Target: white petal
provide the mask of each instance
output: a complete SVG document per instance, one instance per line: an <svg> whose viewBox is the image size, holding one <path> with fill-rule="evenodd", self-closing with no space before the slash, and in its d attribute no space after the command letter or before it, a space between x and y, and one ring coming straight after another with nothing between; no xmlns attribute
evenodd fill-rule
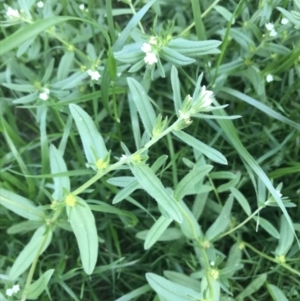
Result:
<svg viewBox="0 0 300 301"><path fill-rule="evenodd" d="M142 47L141 48L142 51L146 53L151 52L152 48L151 50L151 45L148 43L143 43Z"/></svg>
<svg viewBox="0 0 300 301"><path fill-rule="evenodd" d="M40 0L37 4L37 7L42 8L44 7L44 3L41 1Z"/></svg>
<svg viewBox="0 0 300 301"><path fill-rule="evenodd" d="M15 18L19 18L20 16L18 10L16 10L10 7L9 6L6 12L6 15L11 18L13 17Z"/></svg>
<svg viewBox="0 0 300 301"><path fill-rule="evenodd" d="M20 290L20 288L18 284L16 286L15 284L12 288L13 292L16 293Z"/></svg>
<svg viewBox="0 0 300 301"><path fill-rule="evenodd" d="M268 82L272 82L273 80L273 76L274 75L268 74L266 78L267 83Z"/></svg>
<svg viewBox="0 0 300 301"><path fill-rule="evenodd" d="M265 24L265 25L268 31L272 31L274 28L274 27L273 23L269 23Z"/></svg>
<svg viewBox="0 0 300 301"><path fill-rule="evenodd" d="M12 296L14 292L13 289L7 289L6 292L7 297L8 296Z"/></svg>
<svg viewBox="0 0 300 301"><path fill-rule="evenodd" d="M39 98L45 101L48 100L49 96L46 92L43 92L39 94Z"/></svg>

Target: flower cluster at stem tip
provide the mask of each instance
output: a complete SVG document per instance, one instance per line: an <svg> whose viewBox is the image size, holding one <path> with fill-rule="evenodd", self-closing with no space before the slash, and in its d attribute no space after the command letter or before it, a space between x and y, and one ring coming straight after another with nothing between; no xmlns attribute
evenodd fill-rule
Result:
<svg viewBox="0 0 300 301"><path fill-rule="evenodd" d="M97 71L96 71L89 69L87 72L89 76L90 76L92 80L99 80L99 79L101 76L99 72Z"/></svg>
<svg viewBox="0 0 300 301"><path fill-rule="evenodd" d="M42 88L42 92L39 94L39 98L45 101L46 101L50 98L49 97L50 92L48 88Z"/></svg>
<svg viewBox="0 0 300 301"><path fill-rule="evenodd" d="M157 38L152 36L149 40L149 43L144 42L141 48L141 49L145 54L144 61L146 64L151 66L152 65L158 62L158 59L156 54L153 50L153 46L156 45L157 45Z"/></svg>
<svg viewBox="0 0 300 301"><path fill-rule="evenodd" d="M264 26L266 26L266 28L269 32L270 37L274 37L277 36L277 33L275 29L274 28L274 24L272 23L268 23Z"/></svg>
<svg viewBox="0 0 300 301"><path fill-rule="evenodd" d="M14 285L13 287L6 290L6 295L10 297L14 294L18 292L20 289L19 285Z"/></svg>
<svg viewBox="0 0 300 301"><path fill-rule="evenodd" d="M9 19L13 19L13 18L17 19L21 17L20 16L19 11L10 7L8 7L7 6L6 15Z"/></svg>

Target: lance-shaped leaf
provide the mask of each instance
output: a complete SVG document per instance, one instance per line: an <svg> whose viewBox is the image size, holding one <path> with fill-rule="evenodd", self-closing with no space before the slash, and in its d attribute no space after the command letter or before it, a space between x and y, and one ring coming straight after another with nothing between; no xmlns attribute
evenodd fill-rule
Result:
<svg viewBox="0 0 300 301"><path fill-rule="evenodd" d="M175 108L175 111L178 116L179 112L179 111L182 105L182 103L180 91L180 84L178 76L178 72L175 66L172 66L171 73L171 81L173 93L173 100Z"/></svg>
<svg viewBox="0 0 300 301"><path fill-rule="evenodd" d="M50 163L51 173L53 174L58 173L67 172L67 168L64 160L62 156L60 151L53 145L51 145L50 148ZM52 195L55 200L60 200L63 196L64 193L63 188L67 190L68 191L70 191L70 182L69 177L65 176L60 176L62 177L53 177L54 187L54 191Z"/></svg>
<svg viewBox="0 0 300 301"><path fill-rule="evenodd" d="M169 280L181 285L188 287L196 291L200 291L201 284L199 280L178 272L165 270L163 273L165 277L169 279Z"/></svg>
<svg viewBox="0 0 300 301"><path fill-rule="evenodd" d="M185 301L198 300L202 300L203 297L201 293L194 290L190 288L173 282L166 279L165 278L155 274L151 273L147 273L146 276L148 282L154 291L161 297L165 300L171 301Z"/></svg>
<svg viewBox="0 0 300 301"><path fill-rule="evenodd" d="M233 204L234 199L232 195L230 195L227 200L220 214L213 224L211 225L205 234L206 238L211 241L224 231L225 231L229 224L230 220L231 209Z"/></svg>
<svg viewBox="0 0 300 301"><path fill-rule="evenodd" d="M160 237L171 223L173 219L169 219L163 216L161 216L152 226L148 232L144 243L144 248L145 250L150 248L157 242Z"/></svg>
<svg viewBox="0 0 300 301"><path fill-rule="evenodd" d="M227 165L227 161L225 157L218 151L211 147L207 145L190 135L182 131L173 131L172 133L181 140L187 144L193 147L198 150L211 160L218 163Z"/></svg>
<svg viewBox="0 0 300 301"><path fill-rule="evenodd" d="M136 181L134 177L126 177L134 180L129 182L128 181L127 179L127 184L122 186L120 185L115 185L118 186L125 187L119 191L116 195L113 200L113 204L115 204L122 201L123 200L127 197L134 191L141 188L140 185L137 180ZM168 156L164 155L162 155L155 161L151 167L151 169L155 172L164 164ZM110 179L106 181L113 184L111 181L113 179ZM120 177L119 178L115 178L115 179L119 179L119 184L121 184ZM122 177L124 182L125 182L125 177Z"/></svg>
<svg viewBox="0 0 300 301"><path fill-rule="evenodd" d="M193 214L184 202L181 200L179 203L180 205L183 209L185 213L183 216L183 220L180 226L181 229L184 235L188 238L192 239L196 239L203 236L200 226L197 221Z"/></svg>
<svg viewBox="0 0 300 301"><path fill-rule="evenodd" d="M183 55L176 51L168 47L164 46L163 46L160 52L160 57L161 57L170 63L175 65L176 66L183 66L191 64L195 62L195 60Z"/></svg>
<svg viewBox="0 0 300 301"><path fill-rule="evenodd" d="M26 300L36 300L40 295L46 288L51 277L54 271L54 269L50 269L41 275L39 279L34 282L27 288L26 293Z"/></svg>
<svg viewBox="0 0 300 301"><path fill-rule="evenodd" d="M203 179L203 177L207 175L213 167L214 166L208 165L202 165L204 166L196 167L189 172L178 184L174 192L174 198L178 201L180 201L186 195L197 192L199 188L198 186L199 182Z"/></svg>
<svg viewBox="0 0 300 301"><path fill-rule="evenodd" d="M52 230L48 229L44 225L36 230L34 234L29 242L21 252L15 261L9 273L9 279L13 280L17 279L22 273L26 271L29 266L31 265L35 258L40 251L39 255L43 253L50 243L52 238Z"/></svg>
<svg viewBox="0 0 300 301"><path fill-rule="evenodd" d="M269 292L272 297L273 300L276 301L288 301L287 297L284 294L277 286L271 284L267 284L267 287Z"/></svg>
<svg viewBox="0 0 300 301"><path fill-rule="evenodd" d="M240 191L233 187L230 187L230 190L233 195L235 198L239 203L245 212L248 216L251 214L251 209L249 204L247 200L244 196Z"/></svg>
<svg viewBox="0 0 300 301"><path fill-rule="evenodd" d="M8 209L21 216L27 219L35 221L43 220L45 216L44 212L43 212L42 208L39 208L34 205L33 202L13 192L12 192L0 187L0 204Z"/></svg>
<svg viewBox="0 0 300 301"><path fill-rule="evenodd" d="M276 228L267 220L261 217L258 217L254 216L253 218L256 222L257 223L271 235L277 239L281 238L280 237L280 235Z"/></svg>
<svg viewBox="0 0 300 301"><path fill-rule="evenodd" d="M141 84L138 83L135 79L131 78L127 78L127 82L133 99L141 119L144 126L149 135L151 136L153 128L155 124L156 119L156 115L154 110L148 97L144 89Z"/></svg>
<svg viewBox="0 0 300 301"><path fill-rule="evenodd" d="M168 218L173 219L179 223L183 222L182 221L182 215L179 208L177 202L173 199L154 172L148 165L142 164L138 164L136 165L131 165L130 167L132 172L136 179L145 191L156 200L159 205L164 209L166 213Z"/></svg>
<svg viewBox="0 0 300 301"><path fill-rule="evenodd" d="M114 53L115 58L118 60L122 62L129 63L135 63L140 60L142 60L144 66L145 64L142 58L146 55L144 54L146 53L142 52L141 48L143 44L142 42L138 42L136 43L127 45L120 51Z"/></svg>
<svg viewBox="0 0 300 301"><path fill-rule="evenodd" d="M82 263L84 270L87 274L92 274L95 267L98 255L98 239L96 226L94 216L90 208L86 202L80 198L76 196L76 201L74 206L67 209L67 211L73 232L75 234L79 249Z"/></svg>
<svg viewBox="0 0 300 301"><path fill-rule="evenodd" d="M81 140L84 148L84 150L88 163L96 163L99 158L104 159L108 153L103 139L91 117L79 106L74 104L69 104L70 110L75 122L80 135ZM96 154L97 158L94 158Z"/></svg>
<svg viewBox="0 0 300 301"><path fill-rule="evenodd" d="M216 40L196 41L192 41L181 38L177 38L179 39L174 39L172 40L168 43L168 47L184 55L191 56L203 56L201 55L220 53L220 52L221 51L216 48L221 44L221 42Z"/></svg>
<svg viewBox="0 0 300 301"><path fill-rule="evenodd" d="M237 301L241 301L245 299L244 298L249 296L253 294L254 292L258 291L261 286L264 285L265 282L267 278L267 275L265 274L261 274L250 283L236 298Z"/></svg>
<svg viewBox="0 0 300 301"><path fill-rule="evenodd" d="M286 254L289 250L292 244L294 239L294 235L290 228L290 227L287 220L286 220L285 216L282 215L280 221L280 228L279 239L279 243L276 249L275 248L275 253L277 256L286 255Z"/></svg>

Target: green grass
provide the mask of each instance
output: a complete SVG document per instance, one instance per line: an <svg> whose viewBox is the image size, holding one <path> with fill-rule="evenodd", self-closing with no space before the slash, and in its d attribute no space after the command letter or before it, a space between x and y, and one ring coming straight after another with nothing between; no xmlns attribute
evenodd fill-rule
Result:
<svg viewBox="0 0 300 301"><path fill-rule="evenodd" d="M298 103L300 83L299 52L299 1L163 1L88 1L84 3L73 1L47 1L42 8L30 1L10 1L2 10L0 53L0 117L0 229L1 233L0 258L0 300L97 300L120 301L135 300L152 301L299 300L299 202L300 108ZM8 296L13 285L20 285L20 291ZM149 43L150 55L142 51L143 43Z"/></svg>

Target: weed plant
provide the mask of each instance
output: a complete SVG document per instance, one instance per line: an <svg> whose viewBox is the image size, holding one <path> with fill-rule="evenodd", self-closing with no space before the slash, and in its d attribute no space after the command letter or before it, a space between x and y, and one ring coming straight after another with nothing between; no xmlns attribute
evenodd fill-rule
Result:
<svg viewBox="0 0 300 301"><path fill-rule="evenodd" d="M299 222L300 88L300 0L278 0L217 0L83 1L49 1L19 0L2 3L0 55L1 59L0 76L1 87L0 110L1 121L0 176L1 228L0 301L25 300L185 301L300 300Z"/></svg>

